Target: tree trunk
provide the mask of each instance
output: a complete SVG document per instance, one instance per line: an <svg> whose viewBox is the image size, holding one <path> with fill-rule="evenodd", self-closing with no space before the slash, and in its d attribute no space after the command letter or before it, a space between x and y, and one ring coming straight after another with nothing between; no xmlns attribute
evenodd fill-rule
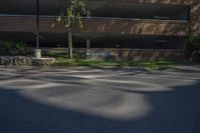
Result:
<svg viewBox="0 0 200 133"><path fill-rule="evenodd" d="M68 48L69 58L71 58L72 60L73 56L73 47L72 34L71 28L69 28L68 31Z"/></svg>

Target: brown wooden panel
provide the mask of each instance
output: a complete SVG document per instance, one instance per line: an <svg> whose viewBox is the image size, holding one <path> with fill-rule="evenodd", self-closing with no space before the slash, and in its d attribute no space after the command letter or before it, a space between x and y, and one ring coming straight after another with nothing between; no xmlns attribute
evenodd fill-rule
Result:
<svg viewBox="0 0 200 133"><path fill-rule="evenodd" d="M199 33L200 29L200 21L199 23L200 19L200 0L192 0L192 2L190 8L190 25L193 32L194 33Z"/></svg>
<svg viewBox="0 0 200 133"><path fill-rule="evenodd" d="M91 18L89 19L85 19L84 22L84 28L82 29L77 28L77 26L73 26L73 32L80 33L78 32L85 33L107 33L126 34L131 34L152 35L161 35L182 36L186 36L188 31L188 22L170 21L146 20L142 20L120 19L95 19ZM27 17L23 16L13 17L8 16L10 17L0 17L0 31L4 31L31 32L35 32L36 30L35 17ZM49 17L43 17L41 18L40 27L40 31L43 32L51 32L62 33L67 31L67 30L63 25L59 23L53 28L51 26L54 22L55 18Z"/></svg>
<svg viewBox="0 0 200 133"><path fill-rule="evenodd" d="M191 1L192 0L101 0L103 1L110 2L108 1L113 2L126 2L141 3L147 3L150 4L148 3L155 4L169 4L184 5L190 5ZM98 1L100 0L95 0L97 1ZM93 1L94 1L94 0L90 0Z"/></svg>

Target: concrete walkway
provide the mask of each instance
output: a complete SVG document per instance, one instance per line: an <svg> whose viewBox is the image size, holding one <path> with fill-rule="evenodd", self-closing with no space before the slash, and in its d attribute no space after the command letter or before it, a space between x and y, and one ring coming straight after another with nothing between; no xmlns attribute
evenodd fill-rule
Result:
<svg viewBox="0 0 200 133"><path fill-rule="evenodd" d="M200 72L200 65L189 65L191 66L185 65L186 66L182 65L180 66L174 66L175 69L182 71L191 71L196 72L194 71L199 72Z"/></svg>
<svg viewBox="0 0 200 133"><path fill-rule="evenodd" d="M165 71L145 71L130 69L126 70L122 69L109 69L111 70L80 68L33 68L29 67L13 68L8 68L0 67L0 133L200 133L200 71L179 72Z"/></svg>

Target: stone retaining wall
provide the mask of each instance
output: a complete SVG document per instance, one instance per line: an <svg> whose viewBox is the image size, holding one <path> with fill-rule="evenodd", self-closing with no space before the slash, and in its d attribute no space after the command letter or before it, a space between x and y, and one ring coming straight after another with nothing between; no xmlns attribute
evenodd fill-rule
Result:
<svg viewBox="0 0 200 133"><path fill-rule="evenodd" d="M182 61L187 59L186 55L186 51L182 50L164 49L136 49L110 48L91 48L87 50L88 49L82 48L74 48L74 53L85 54L86 50L87 52L87 57L88 59L99 60L135 60L133 61L149 60L153 61L160 60L165 60L178 61ZM47 52L48 51L61 53L65 53L69 50L66 48L42 48L42 50Z"/></svg>
<svg viewBox="0 0 200 133"><path fill-rule="evenodd" d="M37 59L33 57L16 56L0 56L0 65L9 66L39 66L48 65L55 62L55 59L53 58L45 58Z"/></svg>
<svg viewBox="0 0 200 133"><path fill-rule="evenodd" d="M185 51L181 50L165 50L147 49L149 50L141 49L90 49L89 51L88 49L87 56L88 58L96 60L132 60L136 61L147 60L153 61L158 60L165 60L178 61L182 61L186 59L186 56Z"/></svg>

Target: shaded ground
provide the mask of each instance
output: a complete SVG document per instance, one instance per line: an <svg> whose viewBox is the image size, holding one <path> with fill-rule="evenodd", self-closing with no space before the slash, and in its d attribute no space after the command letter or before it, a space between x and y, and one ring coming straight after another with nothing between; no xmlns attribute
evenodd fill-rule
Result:
<svg viewBox="0 0 200 133"><path fill-rule="evenodd" d="M149 71L142 71L129 69L125 70L114 69L107 70L80 68L32 68L28 67L20 68L6 68L0 67L0 132L3 133L75 133L200 133L200 72L171 72Z"/></svg>

